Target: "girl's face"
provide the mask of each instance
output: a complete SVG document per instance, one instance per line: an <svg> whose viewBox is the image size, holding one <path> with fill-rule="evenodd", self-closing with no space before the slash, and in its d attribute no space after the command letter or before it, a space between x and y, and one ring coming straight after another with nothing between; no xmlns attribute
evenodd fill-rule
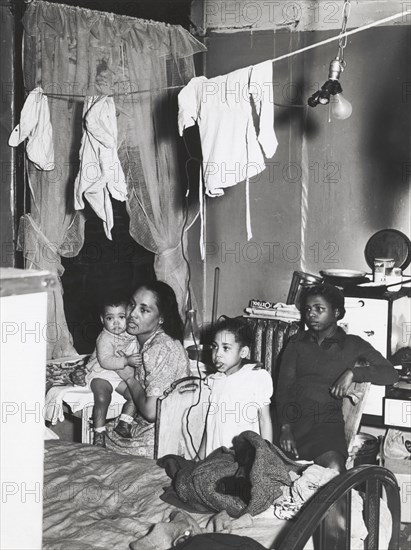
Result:
<svg viewBox="0 0 411 550"><path fill-rule="evenodd" d="M212 346L212 361L217 371L228 375L232 374L240 369L242 365L242 359L247 357L249 349L247 346L243 346L235 340L234 333L227 331L221 331L216 333Z"/></svg>
<svg viewBox="0 0 411 550"><path fill-rule="evenodd" d="M106 329L113 334L120 334L126 330L126 310L125 306L122 305L118 306L109 306L105 307L104 315L101 316L101 321Z"/></svg>
<svg viewBox="0 0 411 550"><path fill-rule="evenodd" d="M141 345L159 328L163 321L158 308L155 294L144 287L140 287L133 295L127 308L127 333L137 336L137 339Z"/></svg>
<svg viewBox="0 0 411 550"><path fill-rule="evenodd" d="M306 325L315 332L324 333L329 329L336 326L339 315L338 309L334 309L330 303L322 296L318 295L319 296L309 296L306 301L306 305L304 313Z"/></svg>

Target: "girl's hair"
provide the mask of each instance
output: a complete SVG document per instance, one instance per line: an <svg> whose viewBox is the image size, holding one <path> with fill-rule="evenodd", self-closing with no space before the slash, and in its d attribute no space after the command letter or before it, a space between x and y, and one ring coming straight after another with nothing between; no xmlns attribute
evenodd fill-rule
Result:
<svg viewBox="0 0 411 550"><path fill-rule="evenodd" d="M241 347L247 346L250 347L253 339L251 329L247 323L243 319L237 318L229 318L227 317L222 320L218 322L213 331L213 338L220 332L231 332L234 336L235 342L239 343Z"/></svg>
<svg viewBox="0 0 411 550"><path fill-rule="evenodd" d="M162 281L154 281L142 284L139 288L145 288L154 293L158 309L160 314L163 318L163 322L162 327L165 333L175 340L183 341L183 334L184 326L179 311L175 293L173 289L166 283Z"/></svg>
<svg viewBox="0 0 411 550"><path fill-rule="evenodd" d="M330 284L323 283L305 287L301 293L300 308L303 314L305 310L307 298L311 296L321 296L331 305L334 310L337 309L339 310L339 314L338 321L344 317L346 311L344 305L345 300L342 292L336 287Z"/></svg>

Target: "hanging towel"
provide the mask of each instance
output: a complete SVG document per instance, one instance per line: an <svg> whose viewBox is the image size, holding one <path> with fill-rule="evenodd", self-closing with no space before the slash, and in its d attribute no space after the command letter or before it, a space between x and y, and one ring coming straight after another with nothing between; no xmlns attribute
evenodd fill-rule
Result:
<svg viewBox="0 0 411 550"><path fill-rule="evenodd" d="M117 125L114 99L106 96L92 96L85 99L83 114L84 128L80 151L80 169L74 184L74 202L76 210L83 210L85 198L96 213L103 221L104 229L107 237L111 240L111 230L114 224L113 213L110 196L119 201L125 201L127 197L127 188L124 173L119 160L117 150Z"/></svg>
<svg viewBox="0 0 411 550"><path fill-rule="evenodd" d="M21 113L20 122L11 133L9 139L8 144L13 147L17 146L27 138L26 152L28 157L38 169L50 171L54 169L54 154L53 137L48 100L41 87L37 87L28 94Z"/></svg>

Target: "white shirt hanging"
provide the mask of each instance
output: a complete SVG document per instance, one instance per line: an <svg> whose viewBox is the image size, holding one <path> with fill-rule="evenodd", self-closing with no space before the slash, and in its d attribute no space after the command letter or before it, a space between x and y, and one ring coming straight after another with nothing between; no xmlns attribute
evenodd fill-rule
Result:
<svg viewBox="0 0 411 550"><path fill-rule="evenodd" d="M41 87L37 87L30 92L23 106L20 117L20 123L13 130L10 135L8 145L15 147L27 138L26 152L28 157L35 165L38 169L50 171L54 169L54 154L53 137L48 100Z"/></svg>
<svg viewBox="0 0 411 550"><path fill-rule="evenodd" d="M203 170L206 193L210 196L219 196L224 194L224 189L258 174L265 169L264 153L267 158L273 157L278 143L274 130L274 108L272 90L272 61L267 61L254 66L245 68L211 79L200 77L193 78L178 95L179 109L178 120L180 136L187 127L198 123L203 157ZM257 117L258 131L253 123L253 103Z"/></svg>
<svg viewBox="0 0 411 550"><path fill-rule="evenodd" d="M249 240L252 235L251 230L249 196L249 179L263 171L266 167L264 157L271 158L275 153L278 143L274 130L274 105L272 79L273 75L271 60L245 68L211 79L200 77L193 78L179 94L178 99L179 106L178 121L180 136L185 129L197 123L199 127L203 159L203 176L206 194L212 197L224 195L224 189L246 180L246 204L247 236Z"/></svg>
<svg viewBox="0 0 411 550"><path fill-rule="evenodd" d="M84 197L89 203L98 216L102 219L106 236L111 240L111 230L114 224L110 195L118 201L125 201L127 197L127 188L124 173L119 160L117 150L117 124L114 101L112 97L102 96L86 97L83 110L84 128L80 151L80 169L74 184L74 203L76 211L84 208Z"/></svg>

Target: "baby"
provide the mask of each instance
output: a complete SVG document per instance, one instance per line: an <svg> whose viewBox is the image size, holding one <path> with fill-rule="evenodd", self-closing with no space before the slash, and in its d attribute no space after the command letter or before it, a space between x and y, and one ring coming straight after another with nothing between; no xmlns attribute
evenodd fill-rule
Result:
<svg viewBox="0 0 411 550"><path fill-rule="evenodd" d="M85 379L94 395L93 419L94 433L93 445L105 447L105 426L107 413L111 400L113 390L124 396L126 400L121 413L119 422L115 429L118 434L127 438L131 437L131 425L135 411L135 407L126 384L120 374L126 365L138 369L143 366L136 337L128 334L126 330L126 301L121 299L105 301L100 318L104 328L98 337L96 343L96 348L87 365L88 372Z"/></svg>

